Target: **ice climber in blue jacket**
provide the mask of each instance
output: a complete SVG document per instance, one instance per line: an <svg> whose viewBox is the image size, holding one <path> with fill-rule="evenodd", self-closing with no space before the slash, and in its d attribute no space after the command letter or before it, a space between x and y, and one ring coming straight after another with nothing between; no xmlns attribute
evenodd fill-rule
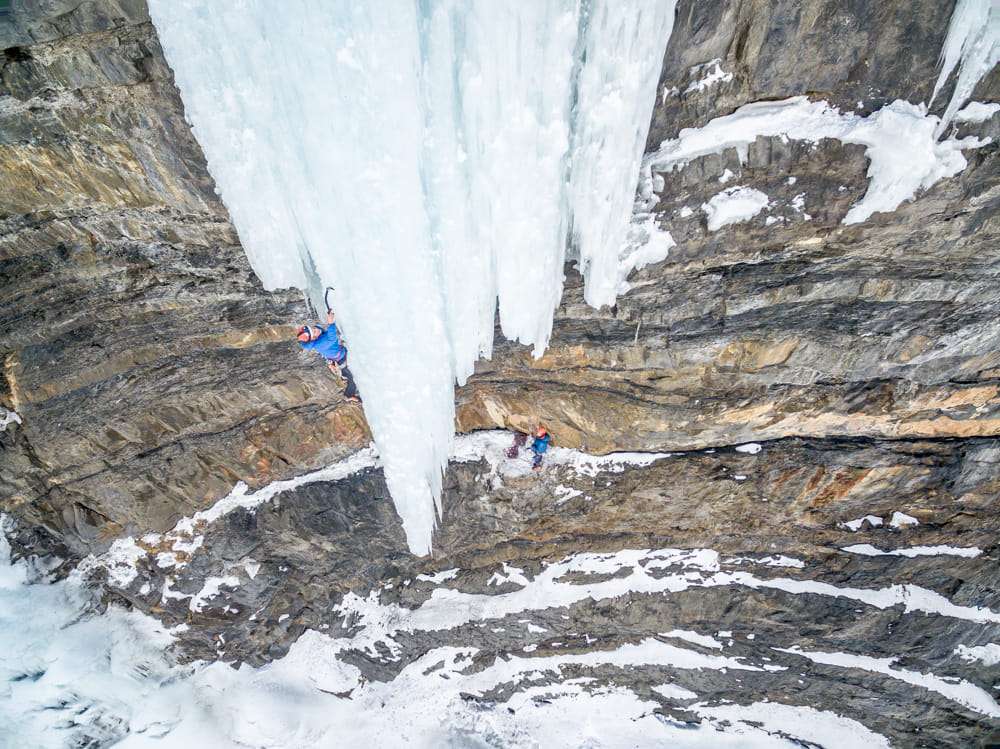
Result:
<svg viewBox="0 0 1000 749"><path fill-rule="evenodd" d="M544 454L547 450L551 441L551 436L543 425L539 425L537 429L531 445L531 449L534 453L532 463L532 470L540 470Z"/></svg>
<svg viewBox="0 0 1000 749"><path fill-rule="evenodd" d="M333 312L328 312L327 317L328 326L325 330L318 326L301 325L297 330L297 338L302 348L315 351L325 358L331 371L345 380L346 386L344 396L349 400L356 402L361 402L358 390L352 374L346 364L348 349L344 346L335 323L335 318Z"/></svg>
<svg viewBox="0 0 1000 749"><path fill-rule="evenodd" d="M541 468L543 457L549 446L552 438L545 426L539 424L532 435L521 432L516 434L512 446L505 452L508 458L517 458L521 449L531 440L530 448L534 454L532 458L532 469L537 471Z"/></svg>

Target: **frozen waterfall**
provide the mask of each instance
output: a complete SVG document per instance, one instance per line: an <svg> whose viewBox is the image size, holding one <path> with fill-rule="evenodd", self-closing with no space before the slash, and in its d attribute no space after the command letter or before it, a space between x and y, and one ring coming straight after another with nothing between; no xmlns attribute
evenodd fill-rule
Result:
<svg viewBox="0 0 1000 749"><path fill-rule="evenodd" d="M972 95L977 84L1000 60L1000 0L958 0L952 15L941 55L942 68L931 98L932 103L957 67L958 73L953 92L938 128L938 134L942 134L956 114Z"/></svg>
<svg viewBox="0 0 1000 749"><path fill-rule="evenodd" d="M616 296L618 255L624 241L666 43L672 30L675 0L536 0L506 3L493 0L398 0L368 4L345 0L215 0L150 0L149 8L196 134L254 269L268 290L296 285L318 301L325 286L332 286L335 307L396 506L413 552L428 553L440 498L441 477L454 430L454 382L464 383L478 357L491 355L496 309L504 336L545 350L560 295L567 247L579 256L590 304L610 304Z"/></svg>

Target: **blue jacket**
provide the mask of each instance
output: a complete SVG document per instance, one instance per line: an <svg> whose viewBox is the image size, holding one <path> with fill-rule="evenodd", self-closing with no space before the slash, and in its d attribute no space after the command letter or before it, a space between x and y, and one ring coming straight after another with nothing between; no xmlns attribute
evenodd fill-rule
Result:
<svg viewBox="0 0 1000 749"><path fill-rule="evenodd" d="M530 448L537 454L544 454L547 450L552 436L547 433L542 437L535 437Z"/></svg>
<svg viewBox="0 0 1000 749"><path fill-rule="evenodd" d="M303 348L315 351L327 359L339 363L345 360L347 355L347 348L341 344L337 328L335 324L331 324L326 330L320 329L323 331L319 336L308 342L298 341Z"/></svg>

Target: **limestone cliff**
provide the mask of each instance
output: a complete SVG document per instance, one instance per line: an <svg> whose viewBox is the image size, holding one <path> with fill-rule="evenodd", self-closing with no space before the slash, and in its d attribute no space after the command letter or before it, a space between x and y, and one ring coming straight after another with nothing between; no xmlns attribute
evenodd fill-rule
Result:
<svg viewBox="0 0 1000 749"><path fill-rule="evenodd" d="M902 746L971 746L998 726L992 717L884 675L805 664L800 656L773 648L856 652L995 689L1000 665L955 661L955 647L1000 641L998 619L939 615L897 601L878 606L828 588L803 594L807 581L846 591L915 585L968 610L1000 610L996 545L1000 485L1000 157L995 142L967 152L968 168L890 212L849 227L840 222L867 185L863 146L759 138L742 164L735 151L698 158L664 180L651 211L678 243L666 260L637 272L613 309L594 310L583 303L581 279L572 266L548 352L536 361L521 347L502 342L457 396L459 432L547 423L560 446L600 454L618 451L669 452L673 457L591 475L557 464L538 475L501 476L486 459L451 465L433 559L410 556L378 469L292 488L251 512L240 508L181 536L150 536L135 554L138 576L110 583L108 595L191 628L182 638L184 656L261 663L282 655L307 628L351 632L352 622L332 610L349 590L415 609L431 597L430 587L412 584L419 574L460 567L451 584L466 593L501 594L516 589L488 581L513 565L534 580L551 561L588 551L708 547L725 555L724 573L754 563L764 584L699 585L689 589L576 602L522 613L546 634L513 633L516 616L498 617L492 633L476 625L402 635L393 658L357 651L352 660L368 679L389 680L405 665L440 644L477 645L483 659L533 644L546 653L603 649L670 630L737 631L739 656L788 668L749 675L740 685L712 674L686 672L682 686L712 699L801 699L848 714ZM291 342L291 325L313 314L297 292L266 294L253 276L189 125L142 0L18 0L0 22L0 356L0 405L21 417L0 433L0 509L16 518L23 553L57 549L71 558L102 552L116 539L163 533L229 494L239 480L255 488L331 464L368 444L363 412L342 399L338 382ZM953 2L682 1L666 55L648 148L750 102L805 94L865 114L895 99L928 100ZM762 218L710 232L698 207L718 191L727 171L771 197L782 219L767 226ZM981 556L956 558L852 555L839 549L859 542L883 549L943 545L980 548ZM605 676L647 695L668 666ZM193 606L208 580L237 575L234 591ZM995 69L976 89L976 100L1000 100L1000 72ZM709 87L691 86L714 60L731 76ZM1000 115L961 131L1000 138ZM672 720L694 720L683 704L657 697ZM778 554L803 562L792 573L767 567ZM751 440L765 446L756 454L731 449ZM891 525L897 511L916 522Z"/></svg>
<svg viewBox="0 0 1000 749"><path fill-rule="evenodd" d="M1 473L5 507L60 534L79 552L102 545L125 529L167 528L183 515L224 495L237 479L267 481L337 457L365 442L366 428L357 409L336 412L337 391L326 374L288 344L290 323L307 314L299 296L262 294L214 188L142 2L25 3L0 25L4 56L0 118L0 211L4 293L0 318L0 347L4 356L3 404L24 416L20 428L6 432Z"/></svg>

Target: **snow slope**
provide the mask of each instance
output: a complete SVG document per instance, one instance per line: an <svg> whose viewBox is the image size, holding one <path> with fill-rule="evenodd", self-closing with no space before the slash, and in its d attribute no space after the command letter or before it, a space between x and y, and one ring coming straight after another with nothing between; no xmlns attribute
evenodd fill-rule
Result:
<svg viewBox="0 0 1000 749"><path fill-rule="evenodd" d="M467 379L477 358L491 353L496 305L503 334L542 351L548 342L555 308L561 296L566 249L571 243L586 276L586 300L596 305L613 303L620 284L618 272L663 54L672 29L675 1L545 0L521 3L393 0L378 4L336 0L287 0L279 10L264 0L206 3L201 0L151 0L149 9L208 165L256 272L268 289L297 286L318 302L326 285L334 287L333 300L391 491L413 552L429 552L443 467L454 430L453 384Z"/></svg>

